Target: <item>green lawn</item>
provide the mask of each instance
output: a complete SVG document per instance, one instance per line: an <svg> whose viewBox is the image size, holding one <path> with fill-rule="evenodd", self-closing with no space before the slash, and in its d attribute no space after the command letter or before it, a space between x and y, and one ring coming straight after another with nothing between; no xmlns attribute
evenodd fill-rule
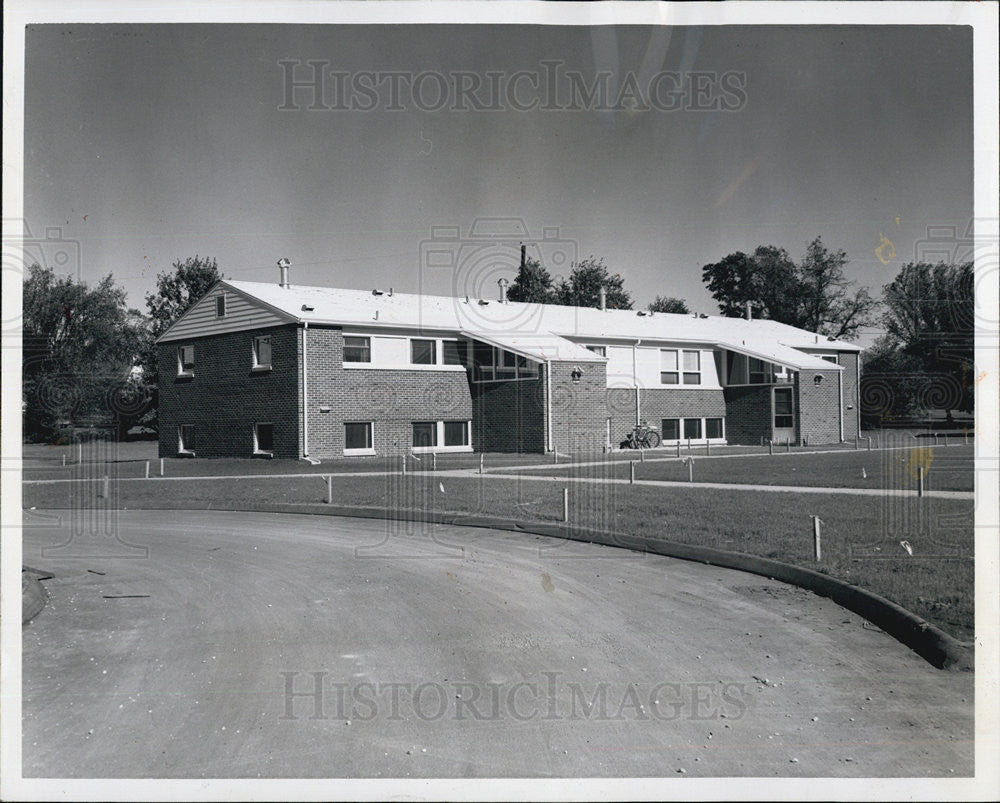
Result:
<svg viewBox="0 0 1000 803"><path fill-rule="evenodd" d="M693 487L663 488L622 484L570 484L570 525L636 534L769 557L826 572L890 598L963 640L973 637L973 501L926 498L872 497L744 491ZM334 476L334 500L336 504L498 516L528 521L560 521L562 514L562 484L509 477L445 477L413 473L367 477ZM129 481L111 484L111 507L124 508L171 506L257 505L273 503L312 504L324 502L326 487L321 477L276 477L230 480ZM96 495L100 482L82 482L24 486L24 506L42 508L83 508L105 505ZM823 562L813 560L812 514L823 519ZM903 539L913 547L912 557L898 544Z"/></svg>
<svg viewBox="0 0 1000 803"><path fill-rule="evenodd" d="M935 447L921 445L909 449L872 451L842 451L817 454L776 453L772 456L710 457L694 454L694 482L825 487L916 490L919 465L925 468L925 490L974 491L973 446ZM634 463L636 480L689 481L687 463L673 459ZM628 479L628 466L617 463L597 466L562 467L550 466L546 473L560 476Z"/></svg>

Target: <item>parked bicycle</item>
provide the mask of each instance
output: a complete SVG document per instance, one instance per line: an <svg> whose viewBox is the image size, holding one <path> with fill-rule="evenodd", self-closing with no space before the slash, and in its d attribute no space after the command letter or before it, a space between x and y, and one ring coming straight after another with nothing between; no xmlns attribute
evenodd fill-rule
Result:
<svg viewBox="0 0 1000 803"><path fill-rule="evenodd" d="M633 449L646 449L655 448L660 445L661 441L659 433L654 429L645 424L638 424L631 432L625 442L627 447Z"/></svg>

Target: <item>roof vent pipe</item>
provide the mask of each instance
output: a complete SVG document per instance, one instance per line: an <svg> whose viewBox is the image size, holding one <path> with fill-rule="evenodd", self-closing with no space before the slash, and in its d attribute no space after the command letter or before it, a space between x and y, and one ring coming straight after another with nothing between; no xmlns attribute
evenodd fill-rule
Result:
<svg viewBox="0 0 1000 803"><path fill-rule="evenodd" d="M290 261L284 257L278 260L277 264L280 270L280 277L279 286L286 289L290 287L288 279L288 270L290 266Z"/></svg>
<svg viewBox="0 0 1000 803"><path fill-rule="evenodd" d="M500 295L499 299L501 304L507 304L508 302L507 293L509 282L508 278L502 277L497 282L500 288Z"/></svg>
<svg viewBox="0 0 1000 803"><path fill-rule="evenodd" d="M605 287L601 286L599 290L599 306L602 311L605 311L607 308L606 291Z"/></svg>
<svg viewBox="0 0 1000 803"><path fill-rule="evenodd" d="M752 319L752 304L750 301L746 301L745 306L745 317L748 321Z"/></svg>

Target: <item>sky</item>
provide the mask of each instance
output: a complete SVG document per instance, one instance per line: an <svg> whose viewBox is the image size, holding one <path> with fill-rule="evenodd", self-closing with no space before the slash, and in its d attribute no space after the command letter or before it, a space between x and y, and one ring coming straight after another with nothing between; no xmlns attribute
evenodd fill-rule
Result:
<svg viewBox="0 0 1000 803"><path fill-rule="evenodd" d="M695 312L718 312L701 279L701 266L764 244L780 246L798 260L813 237L848 254L847 276L876 295L920 249L929 229L964 232L973 214L972 29L941 26L824 26L608 27L499 25L171 25L41 25L29 27L26 41L25 220L43 255L67 240L70 260L59 267L92 283L110 272L137 308L174 261L196 255L215 257L224 276L247 281L277 281L279 257L291 260L291 283L495 296L498 275L516 273L516 250L507 241L524 240L556 276L568 273L567 261L594 255L622 276L639 308L660 295L684 297ZM319 102L331 108L341 101L332 71L363 82L365 72L443 75L447 103L437 109L438 79L422 78L420 101L405 86L394 111L385 78L370 109L309 109L316 92L309 86L287 97L286 76L304 81L312 76L309 59L326 62ZM641 93L658 73L702 74L710 95L681 94L680 108L670 108L670 76L659 83L658 103L616 110L569 100L571 71L589 86L603 70L612 98L633 78ZM458 71L480 78L480 109L455 101ZM459 237L444 246L458 255L451 266L430 265L427 254L441 243L441 227L458 227ZM556 95L546 94L546 60L559 62ZM515 233L483 250L481 232L504 228ZM490 81L516 94L490 101ZM372 95L354 91L348 98L363 106ZM533 99L555 108L515 109ZM865 346L879 331L873 328L859 340Z"/></svg>

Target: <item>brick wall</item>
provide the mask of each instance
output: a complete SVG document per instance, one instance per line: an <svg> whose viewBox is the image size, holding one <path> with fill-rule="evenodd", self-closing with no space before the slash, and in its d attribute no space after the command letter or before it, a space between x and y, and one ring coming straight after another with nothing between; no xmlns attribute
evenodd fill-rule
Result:
<svg viewBox="0 0 1000 803"><path fill-rule="evenodd" d="M844 389L844 436L846 440L851 440L860 433L860 407L858 395L858 364L860 357L859 353L853 352L839 352L838 357L838 363L844 367L843 377Z"/></svg>
<svg viewBox="0 0 1000 803"><path fill-rule="evenodd" d="M475 383L471 385L473 417L473 446L476 451L518 452L545 452L545 446L545 381L544 366L541 366L538 379L512 381Z"/></svg>
<svg viewBox="0 0 1000 803"><path fill-rule="evenodd" d="M726 433L728 444L759 445L762 438L768 439L772 438L772 409L770 385L728 387L723 390L726 413Z"/></svg>
<svg viewBox="0 0 1000 803"><path fill-rule="evenodd" d="M318 458L343 457L345 422L374 421L374 448L379 455L409 454L412 447L412 421L465 420L473 419L473 406L467 374L463 371L397 370L359 368L343 369L343 333L340 329L311 327L308 331L308 445L310 456ZM321 412L320 407L330 407L330 412Z"/></svg>
<svg viewBox="0 0 1000 803"><path fill-rule="evenodd" d="M726 415L726 406L722 389L651 388L639 390L640 417L659 432L663 418L708 417L722 417ZM634 389L614 388L607 391L607 414L611 419L611 442L616 448L632 430L636 422Z"/></svg>
<svg viewBox="0 0 1000 803"><path fill-rule="evenodd" d="M795 390L795 418L798 443L805 438L809 444L824 444L840 442L840 397L838 371L810 370L796 373ZM854 437L847 428L845 418L845 439ZM817 375L822 377L821 383L817 385L814 380ZM846 378L845 376L845 408L847 403Z"/></svg>
<svg viewBox="0 0 1000 803"><path fill-rule="evenodd" d="M182 341L195 346L194 376L189 379L178 378L176 369L178 341L158 345L159 377L159 456L170 457L177 455L179 424L193 424L196 428L196 453L198 457L250 457L253 452L252 428L255 423L272 423L274 427L274 452L277 457L296 458L299 453L298 410L296 403L299 379L297 367L296 326L281 327L228 333ZM270 334L272 343L272 370L267 372L251 372L253 339L258 334Z"/></svg>
<svg viewBox="0 0 1000 803"><path fill-rule="evenodd" d="M569 362L553 362L551 386L552 428L552 445L557 452L600 452L605 447L608 415L606 367L605 363L586 363L579 366L583 371L578 383L573 382L571 374L578 364Z"/></svg>

